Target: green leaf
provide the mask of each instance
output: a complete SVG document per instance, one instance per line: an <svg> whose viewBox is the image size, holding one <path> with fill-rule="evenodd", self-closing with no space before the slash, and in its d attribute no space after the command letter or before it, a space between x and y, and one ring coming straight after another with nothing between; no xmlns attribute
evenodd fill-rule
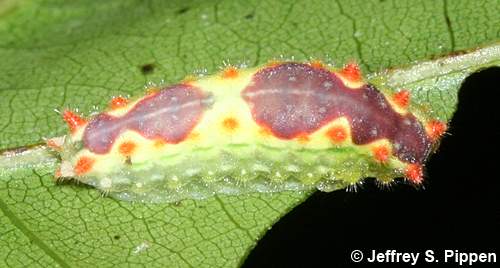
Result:
<svg viewBox="0 0 500 268"><path fill-rule="evenodd" d="M497 1L412 1L346 1L150 1L60 1L56 0L22 1L0 1L0 149L39 143L43 137L61 136L66 130L55 110L67 107L78 108L85 113L104 107L111 96L119 94L139 95L146 83L174 82L197 70L217 71L225 63L244 63L253 66L281 56L303 60L314 58L331 58L339 65L350 60L357 60L365 73L374 73L373 80L380 84L409 88L416 93L416 101L427 105L439 118L448 119L456 106L456 93L462 80L478 68L498 64L498 54L492 53L486 62L463 59L449 71L443 71L442 65L435 65L432 72L418 80L417 76L425 73L422 64L415 75L399 75L411 73L411 68L386 73L381 71L391 67L411 65L415 62L456 51L482 46L499 41L500 7ZM201 201L186 200L177 204L147 204L122 202L103 197L94 189L81 185L54 183L50 161L40 166L23 165L11 172L0 163L0 244L0 267L36 266L101 267L145 264L153 266L236 266L241 263L260 237L283 215L306 198L309 193L256 194L245 196L220 196Z"/></svg>

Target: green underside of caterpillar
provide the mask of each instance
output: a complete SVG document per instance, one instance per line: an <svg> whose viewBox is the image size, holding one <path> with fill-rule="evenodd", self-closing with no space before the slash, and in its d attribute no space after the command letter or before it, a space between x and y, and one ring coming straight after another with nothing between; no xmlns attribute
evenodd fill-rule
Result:
<svg viewBox="0 0 500 268"><path fill-rule="evenodd" d="M323 150L283 150L260 145L230 145L223 148L199 149L177 155L162 158L154 162L136 163L106 174L79 178L80 181L98 188L104 192L120 199L132 201L161 202L175 202L185 199L203 199L216 194L224 194L237 195L258 192L272 193L291 190L300 191L315 189L328 192L356 184L361 178L370 177L377 177L380 181L387 182L401 175L400 171L389 166L376 163L368 156L350 148L335 148Z"/></svg>

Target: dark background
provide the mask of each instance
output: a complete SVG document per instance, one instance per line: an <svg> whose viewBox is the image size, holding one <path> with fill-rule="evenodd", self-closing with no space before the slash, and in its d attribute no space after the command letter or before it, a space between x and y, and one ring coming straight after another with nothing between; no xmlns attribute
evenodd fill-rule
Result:
<svg viewBox="0 0 500 268"><path fill-rule="evenodd" d="M428 249L434 250L436 258L443 257L442 249L457 249L463 252L497 252L497 263L487 267L500 267L500 197L500 68L491 68L474 74L466 79L459 92L459 105L438 151L427 164L424 186L419 189L402 181L389 189L378 187L372 178L366 179L364 185L355 192L337 191L330 193L316 192L305 202L283 217L258 243L245 262L243 267L343 267L354 264L350 261L350 252L355 249L362 249L366 258L374 248L380 252L393 248L400 252L424 252ZM378 265L364 261L356 266L363 267L412 267L408 264ZM424 266L423 255L417 266ZM432 266L443 267L443 262Z"/></svg>

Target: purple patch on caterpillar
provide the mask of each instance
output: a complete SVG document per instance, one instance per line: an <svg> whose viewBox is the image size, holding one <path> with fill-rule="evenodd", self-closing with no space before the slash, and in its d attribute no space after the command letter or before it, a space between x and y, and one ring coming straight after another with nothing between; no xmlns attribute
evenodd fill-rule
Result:
<svg viewBox="0 0 500 268"><path fill-rule="evenodd" d="M198 122L205 109L210 105L212 101L211 97L203 92L198 88L189 85L177 84L166 88L141 100L126 114L120 117L116 117L103 113L99 114L91 120L84 130L83 139L84 146L92 152L99 154L104 154L109 152L117 137L125 130L132 130L137 132L146 138L151 139L161 139L169 143L178 143L185 139Z"/></svg>
<svg viewBox="0 0 500 268"><path fill-rule="evenodd" d="M242 97L249 105L254 119L257 123L266 127L276 136L283 139L291 139L303 134L311 134L332 120L344 116L349 120L351 127L352 139L355 144L361 145L385 138L392 142L394 150L394 155L403 161L411 163L423 163L430 151L432 143L420 122L411 114L402 115L393 110L384 95L371 85L364 85L360 88L349 88L333 73L325 69L313 67L307 64L295 63L286 63L262 69L255 74L250 85L242 92Z"/></svg>

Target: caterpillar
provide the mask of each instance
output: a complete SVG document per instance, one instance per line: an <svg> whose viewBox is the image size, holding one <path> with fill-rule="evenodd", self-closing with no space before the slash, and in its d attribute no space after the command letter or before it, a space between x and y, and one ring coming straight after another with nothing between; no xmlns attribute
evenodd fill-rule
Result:
<svg viewBox="0 0 500 268"><path fill-rule="evenodd" d="M446 123L430 118L423 109L411 103L409 90L378 89L363 78L359 66L354 63L347 64L342 68L336 69L319 61L303 62L284 61L269 63L260 67L245 69L229 66L218 74L199 78L188 77L179 83L161 88L150 88L144 96L133 100L120 96L111 99L108 110L86 119L71 110L65 110L62 115L71 132L66 136L50 139L46 143L60 155L61 163L55 174L56 179L73 178L123 200L161 202L175 202L186 198L201 199L217 194L238 194L256 192L296 191L314 189L329 191L355 184L364 177L374 177L387 184L397 177L403 177L416 185L423 181L423 168L428 157L436 148L440 138L446 130Z"/></svg>

